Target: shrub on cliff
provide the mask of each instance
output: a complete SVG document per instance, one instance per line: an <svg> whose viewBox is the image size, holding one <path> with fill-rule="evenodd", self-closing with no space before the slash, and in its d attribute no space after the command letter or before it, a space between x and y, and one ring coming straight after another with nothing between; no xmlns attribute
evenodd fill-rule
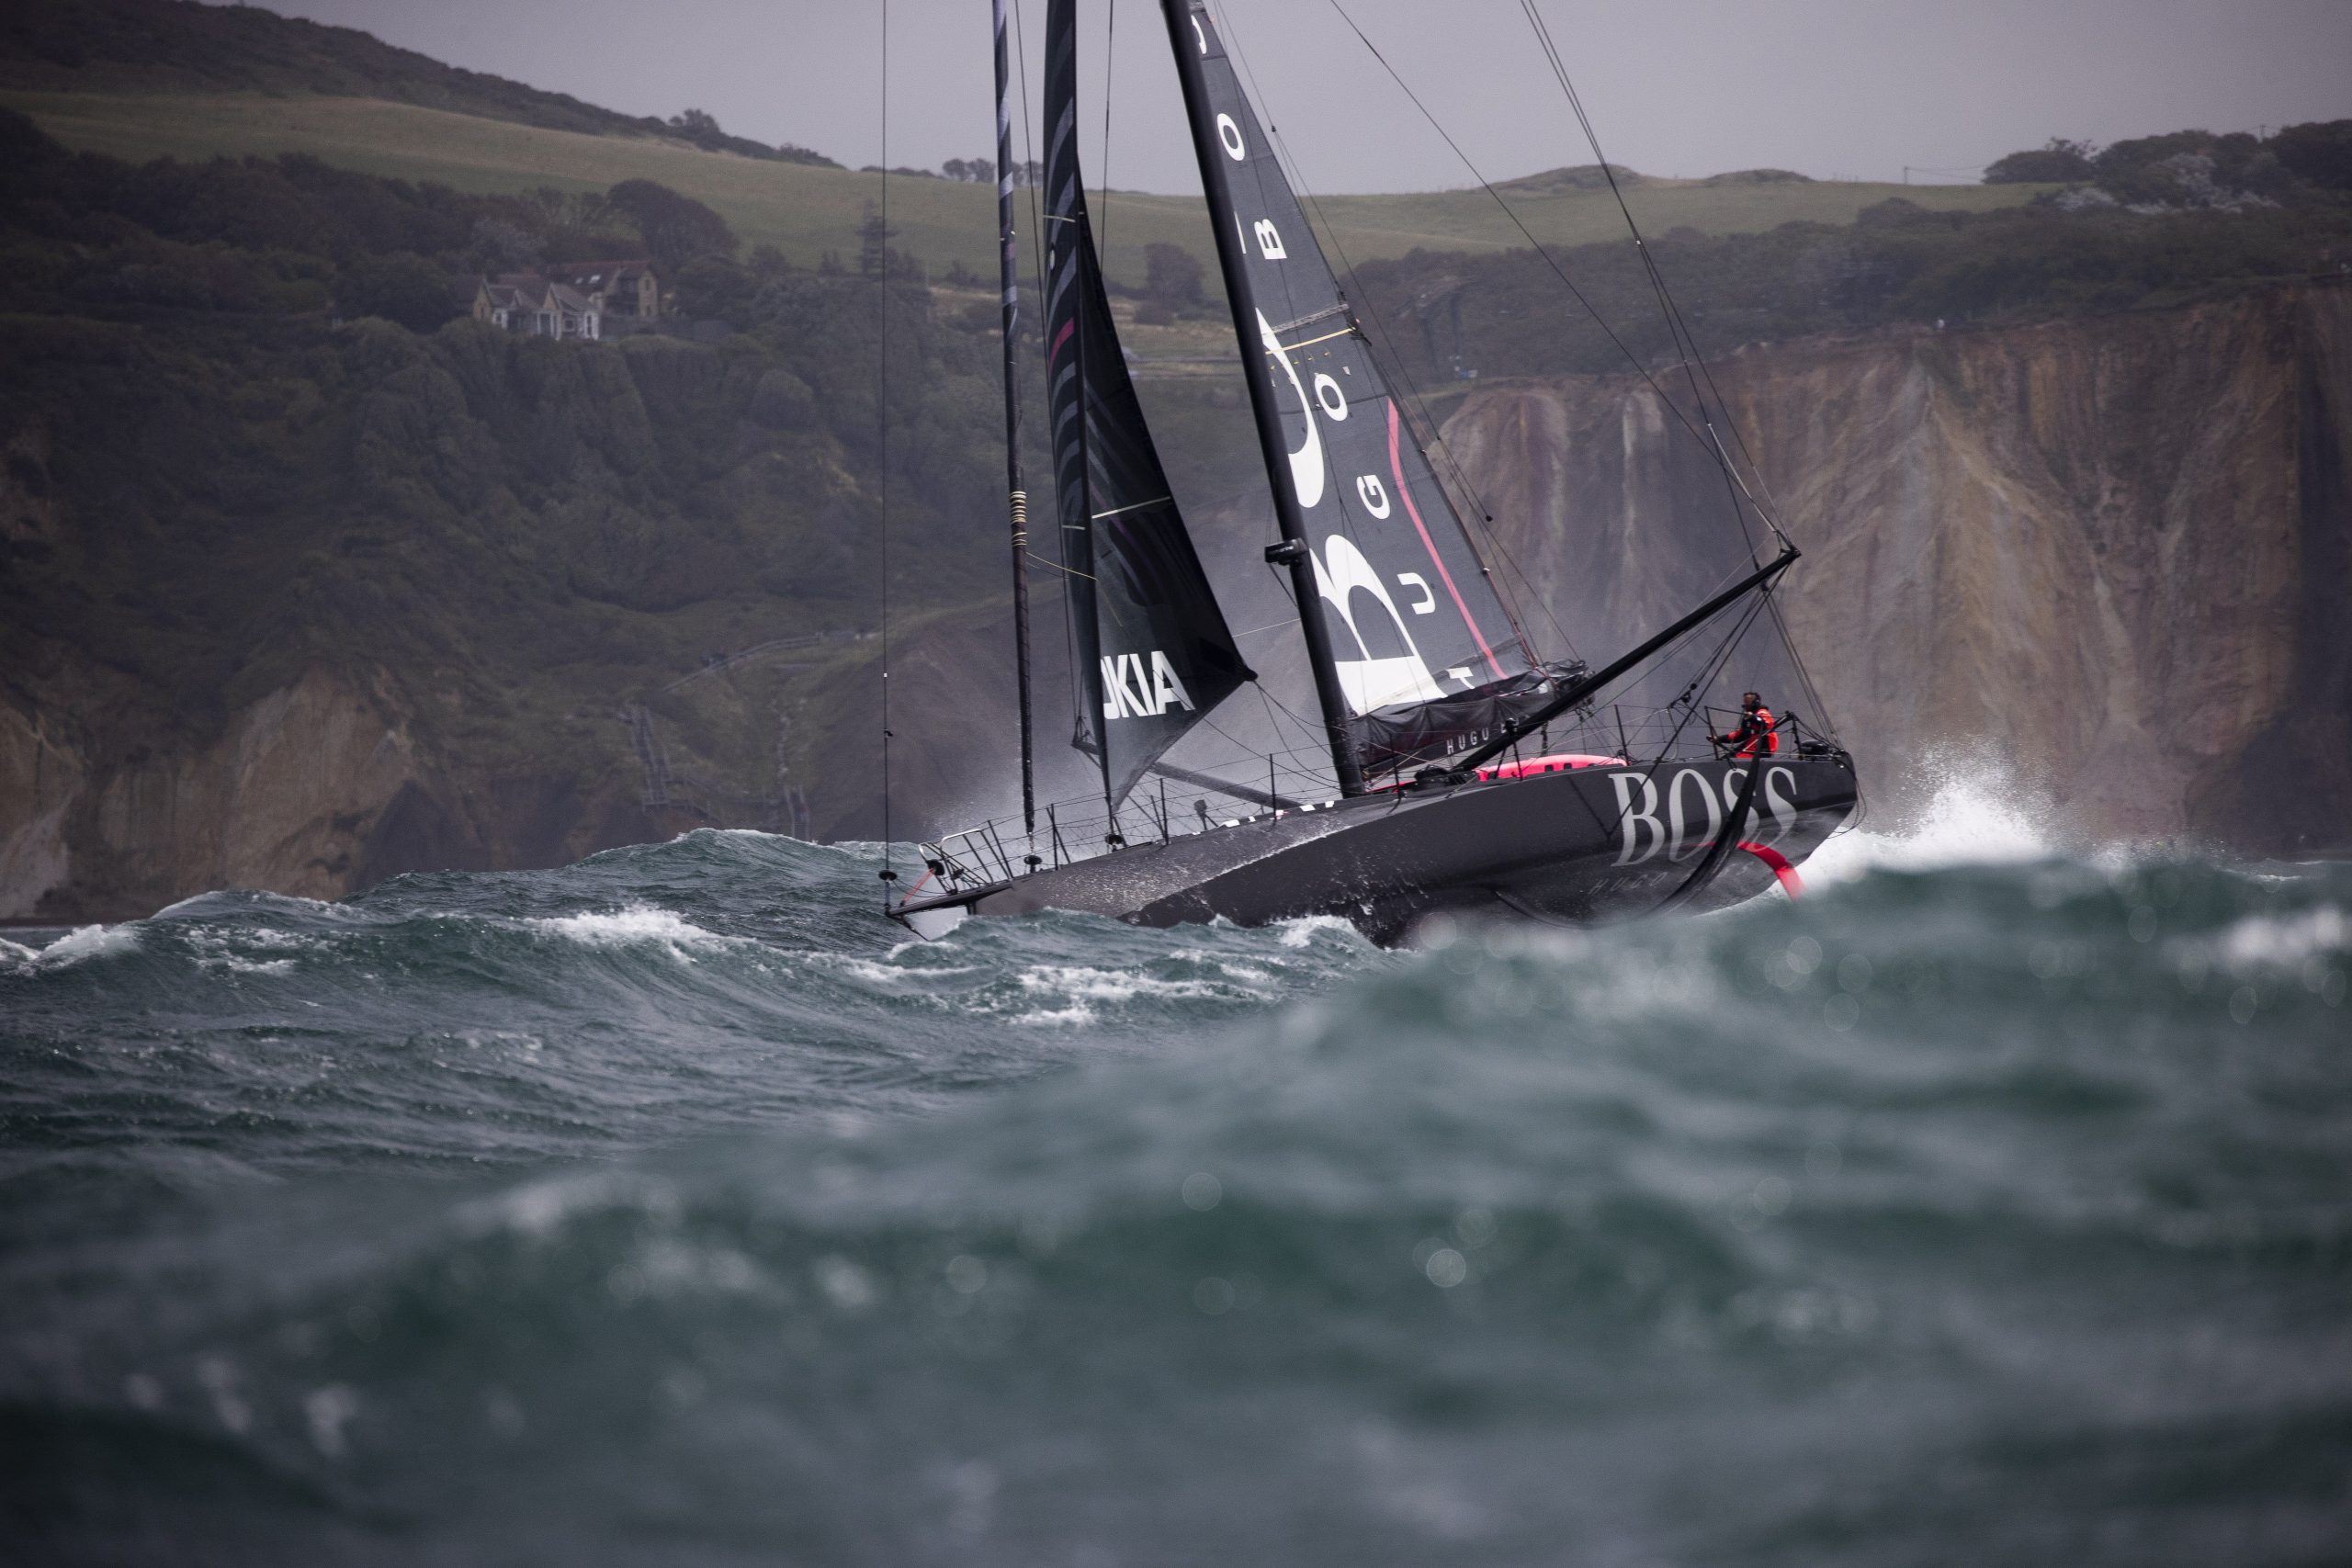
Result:
<svg viewBox="0 0 2352 1568"><path fill-rule="evenodd" d="M343 271L334 287L336 304L345 316L382 318L418 333L428 333L467 310L469 302L463 299L446 270L413 254L401 253L385 256L362 256Z"/></svg>
<svg viewBox="0 0 2352 1568"><path fill-rule="evenodd" d="M1163 242L1150 242L1146 247L1147 277L1142 298L1164 318L1171 321L1178 312L1200 310L1204 304L1202 266L1192 253L1180 246Z"/></svg>
<svg viewBox="0 0 2352 1568"><path fill-rule="evenodd" d="M2285 127L2267 144L2281 165L2295 176L2330 191L2352 191L2352 118L2326 122L2312 122Z"/></svg>
<svg viewBox="0 0 2352 1568"><path fill-rule="evenodd" d="M1649 251L1671 284L1702 353L1718 354L1744 343L1909 322L2042 316L2164 302L2257 280L2307 276L2352 245L2352 209L2325 203L2138 215L2119 206L2076 212L2033 205L1978 214L1928 210L1896 198L1867 208L1849 229L1792 223L1763 233L1707 236L1686 231L1651 238ZM1528 250L1480 256L1422 253L1355 269L1374 335L1419 380L1625 369L1625 350L1645 365L1669 364L1676 350L1632 246L1615 242L1555 252L1549 261ZM1600 326L1562 288L1551 264L1565 271L1608 325Z"/></svg>
<svg viewBox="0 0 2352 1568"><path fill-rule="evenodd" d="M1986 167L1984 183L2038 182L2091 184L2118 204L2153 210L2235 209L2310 199L2315 192L2352 189L2352 120L2290 125L2267 139L2248 133L2188 130L2118 141L2101 150L2087 142L2054 140L2042 148L2009 154ZM2087 211L2099 204L2077 201L2072 209Z"/></svg>
<svg viewBox="0 0 2352 1568"><path fill-rule="evenodd" d="M606 194L606 202L635 226L649 254L664 271L673 271L696 258L707 255L731 255L740 243L721 216L705 204L651 180L631 179L614 186Z"/></svg>
<svg viewBox="0 0 2352 1568"><path fill-rule="evenodd" d="M2062 183L2090 180L2093 176L2096 148L2090 143L2054 138L2043 147L2010 153L1987 166L1981 176L1984 184L2022 183Z"/></svg>

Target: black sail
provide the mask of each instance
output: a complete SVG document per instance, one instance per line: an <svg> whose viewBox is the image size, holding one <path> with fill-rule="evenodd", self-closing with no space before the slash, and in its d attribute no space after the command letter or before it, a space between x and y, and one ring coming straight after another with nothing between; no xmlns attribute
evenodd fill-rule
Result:
<svg viewBox="0 0 2352 1568"><path fill-rule="evenodd" d="M1378 772L1442 754L1493 724L1498 703L1505 709L1551 674L1534 665L1455 512L1407 427L1206 11L1196 0L1165 0L1184 8L1175 47L1195 51L1217 146L1202 154L1204 177L1223 184L1234 211L1234 232L1219 242L1240 255L1258 340L1242 349L1268 355L1288 450L1286 474L1306 527L1322 615L1363 767Z"/></svg>
<svg viewBox="0 0 2352 1568"><path fill-rule="evenodd" d="M1250 676L1180 516L1127 372L1105 295L1087 213L1077 144L1075 0L1051 0L1047 17L1046 99L1047 218L1046 359L1057 500L1063 555L1075 615L1084 745L1101 758L1108 799L1121 800L1149 765Z"/></svg>

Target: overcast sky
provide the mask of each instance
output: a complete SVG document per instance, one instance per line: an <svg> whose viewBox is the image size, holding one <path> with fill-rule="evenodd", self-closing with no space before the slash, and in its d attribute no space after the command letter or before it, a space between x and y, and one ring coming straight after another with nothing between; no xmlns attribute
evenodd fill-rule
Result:
<svg viewBox="0 0 2352 1568"><path fill-rule="evenodd" d="M2352 0L1539 0L1611 159L1651 174L1692 175L1767 165L1827 177L1899 180L1906 164L1964 179L1995 156L2057 136L2106 141L2192 126L2224 131L2352 116ZM439 59L641 115L705 107L733 133L813 147L854 167L881 157L882 4L868 0L270 0L271 9L359 28ZM1269 111L1312 186L1329 192L1439 188L1468 182L1461 165L1343 25L1332 0L1216 0ZM1514 0L1339 0L1487 175L1496 179L1590 160ZM925 166L992 152L989 0L894 0L889 6L889 163ZM1084 144L1091 180L1103 178L1101 80L1111 75L1108 182L1123 188L1195 190L1159 6L1141 0L1080 0L1091 130ZM1035 94L1046 0L1023 0Z"/></svg>

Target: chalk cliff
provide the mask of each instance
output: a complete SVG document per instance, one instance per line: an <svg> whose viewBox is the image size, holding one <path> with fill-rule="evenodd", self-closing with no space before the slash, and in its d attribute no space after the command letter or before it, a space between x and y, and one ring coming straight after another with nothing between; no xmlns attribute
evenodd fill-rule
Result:
<svg viewBox="0 0 2352 1568"><path fill-rule="evenodd" d="M2056 801L2086 833L2189 838L2266 853L2340 849L2352 833L2352 290L2316 286L2032 327L1796 341L1751 348L1718 364L1716 378L1805 557L1782 601L1832 720L1863 756L1879 801L1896 808L1916 764L1935 755L1996 757ZM877 830L874 644L854 640L768 656L685 684L672 680L680 652L741 632L681 630L645 670L582 630L587 659L537 698L484 709L494 646L460 666L469 622L418 627L423 662L379 659L274 657L266 681L243 670L202 712L85 646L21 637L0 675L0 918L119 919L219 886L334 897L405 869L538 865L713 820L863 837ZM1476 489L1508 560L1587 656L1604 655L1698 598L1740 558L1716 471L1636 378L1589 377L1479 389L1448 420L1445 443ZM1012 804L1012 692L1001 610L978 604L902 625L893 687L899 833L933 829ZM51 560L93 525L46 476L124 466L71 447L77 425L49 419L11 434L0 527L18 563ZM496 412L503 369L444 399L441 433L404 464L547 446L553 411L535 393L537 424L508 433ZM1041 603L1040 735L1049 789L1072 786L1055 608ZM1261 507L1194 508L1242 563L1236 625L1262 629ZM646 550L640 579L685 565L692 540ZM616 706L644 701L658 759L648 758ZM1271 635L1250 655L1276 680L1295 674ZM365 555L340 569L367 604ZM476 350L462 342L432 352L459 368ZM175 526L158 498L152 538Z"/></svg>
<svg viewBox="0 0 2352 1568"><path fill-rule="evenodd" d="M2352 842L2352 288L2278 288L2205 304L2010 328L1809 340L1755 347L1716 366L1716 380L1804 556L1782 597L1788 622L1838 726L1895 801L1915 765L1938 754L2003 761L2086 834L2204 840L2245 851L2295 854ZM1639 380L1627 375L1493 388L1472 395L1446 424L1447 443L1478 490L1508 550L1585 651L1607 651L1698 597L1740 554L1718 471Z"/></svg>
<svg viewBox="0 0 2352 1568"><path fill-rule="evenodd" d="M421 747L397 697L316 670L233 712L224 732L209 740L151 747L102 723L123 696L89 671L74 671L43 690L50 701L33 711L0 704L0 917L105 919L145 913L191 893L220 887L255 888L331 899L407 870L562 863L602 847L651 836L657 824L638 804L634 777L615 773L606 785L581 795L558 779L454 766Z"/></svg>

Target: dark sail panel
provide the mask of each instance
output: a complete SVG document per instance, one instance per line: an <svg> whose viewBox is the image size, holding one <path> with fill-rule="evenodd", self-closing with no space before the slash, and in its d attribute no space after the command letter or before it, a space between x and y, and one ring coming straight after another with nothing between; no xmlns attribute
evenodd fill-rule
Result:
<svg viewBox="0 0 2352 1568"><path fill-rule="evenodd" d="M1110 799L1122 799L1147 768L1250 676L1174 503L1125 367L1102 286L1085 203L1077 144L1075 0L1054 0L1048 9L1046 89L1048 290L1046 304L1047 377L1061 539L1077 619L1085 744L1102 759Z"/></svg>
<svg viewBox="0 0 2352 1568"><path fill-rule="evenodd" d="M1217 145L1202 155L1205 176L1225 185L1234 210L1234 231L1218 242L1241 256L1258 342L1242 345L1269 356L1288 447L1287 475L1306 528L1337 674L1353 714L1516 689L1532 663L1448 499L1403 422L1206 12L1195 0L1166 0L1185 9L1175 47L1196 50Z"/></svg>
<svg viewBox="0 0 2352 1568"><path fill-rule="evenodd" d="M1587 672L1581 661L1541 667L1461 696L1378 709L1349 721L1361 765L1367 773L1389 773L1435 763L1488 743L1549 704L1562 682L1577 679Z"/></svg>

